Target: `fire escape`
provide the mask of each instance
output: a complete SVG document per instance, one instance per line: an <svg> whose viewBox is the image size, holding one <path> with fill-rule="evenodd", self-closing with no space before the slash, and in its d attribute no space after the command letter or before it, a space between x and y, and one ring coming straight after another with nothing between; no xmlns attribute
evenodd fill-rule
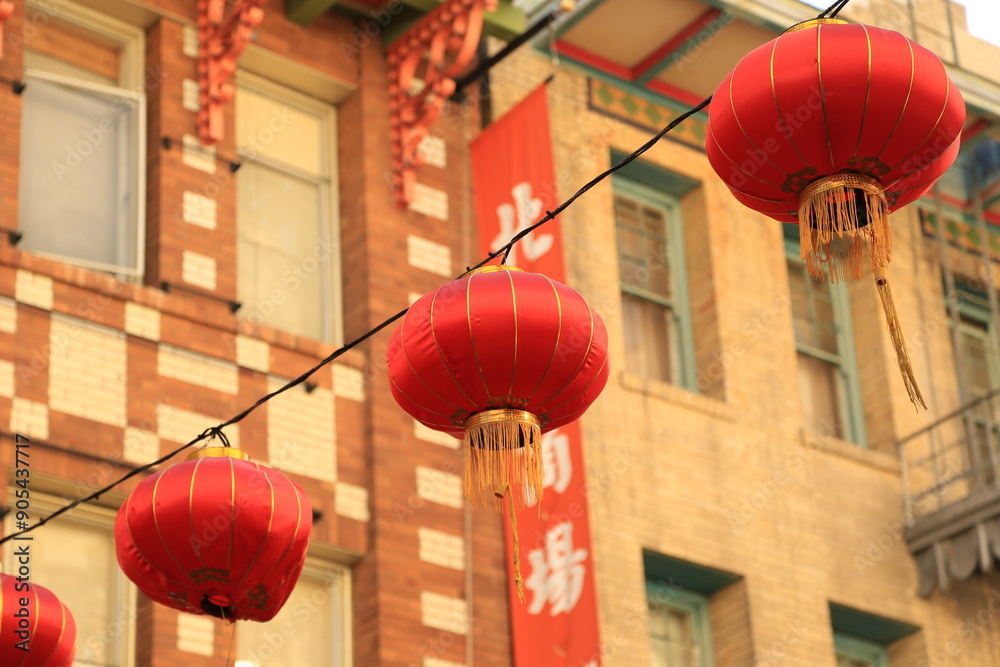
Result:
<svg viewBox="0 0 1000 667"><path fill-rule="evenodd" d="M953 191L964 187L966 207L956 215L944 211L942 192L935 192L932 209L921 210L924 232L937 236L949 320L937 335L950 335L954 353L960 407L931 424L898 442L905 496L906 523L905 538L917 562L920 596L929 597L937 587L946 593L953 582L991 571L1000 563L1000 346L997 291L995 285L993 264L1000 260L1000 231L987 222L1000 203L1000 143L990 138L967 150L953 169ZM964 257L965 267L952 266ZM978 258L968 252L975 245ZM955 245L967 251L957 254Z"/></svg>

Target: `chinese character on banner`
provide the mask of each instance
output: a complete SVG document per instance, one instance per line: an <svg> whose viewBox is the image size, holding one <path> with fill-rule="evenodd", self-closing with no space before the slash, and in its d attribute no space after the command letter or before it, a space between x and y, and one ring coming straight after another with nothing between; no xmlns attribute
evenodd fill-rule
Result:
<svg viewBox="0 0 1000 667"><path fill-rule="evenodd" d="M496 251L505 245L515 235L537 222L543 210L542 199L532 198L532 185L528 182L520 182L510 190L515 204L505 203L498 206L496 210L500 228L499 234L491 242L491 251ZM508 265L518 266L517 257L518 249L522 250L528 263L532 263L550 251L553 246L554 238L553 234L544 234L539 230L530 233L512 248L507 261Z"/></svg>
<svg viewBox="0 0 1000 667"><path fill-rule="evenodd" d="M531 573L525 580L525 586L534 593L527 612L538 616L548 603L550 604L549 614L554 616L560 613L571 613L582 593L586 572L585 562L589 553L584 549L574 549L573 540L573 524L567 520L554 526L546 533L544 549L534 549L527 555L531 565Z"/></svg>
<svg viewBox="0 0 1000 667"><path fill-rule="evenodd" d="M602 667L601 648L585 480L582 436L579 424L572 422L542 435L543 493L539 505L518 513L521 561L524 568L525 603L516 594L513 571L508 570L513 662L514 667ZM553 157L546 86L541 85L471 142L473 177L481 254L495 252L559 204ZM529 234L512 247L506 263L565 282L566 275L560 222L557 218ZM512 563L514 546L509 538L505 544L508 566ZM534 505L536 500L525 486L525 505Z"/></svg>
<svg viewBox="0 0 1000 667"><path fill-rule="evenodd" d="M543 489L551 488L557 493L564 493L572 480L573 470L570 449L569 437L556 429L543 435L542 442L542 455L544 471Z"/></svg>

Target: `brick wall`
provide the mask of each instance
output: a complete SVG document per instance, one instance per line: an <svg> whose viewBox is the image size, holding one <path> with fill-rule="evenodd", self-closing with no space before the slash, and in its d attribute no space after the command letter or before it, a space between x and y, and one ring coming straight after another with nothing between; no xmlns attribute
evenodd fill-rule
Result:
<svg viewBox="0 0 1000 667"><path fill-rule="evenodd" d="M196 145L196 61L191 46L196 4L189 0L154 2L144 19L147 117L146 269L142 284L133 284L12 249L0 237L0 431L27 433L44 453L33 462L33 474L46 485L65 480L87 489L104 484L136 464L148 462L229 417L332 352L333 347L240 319L222 301L236 299L236 176L213 158L235 159L233 104L225 105L226 138L207 152ZM478 661L505 660L508 647L501 535L497 516L475 514L475 561L466 559L466 510L447 481L462 465L456 442L427 438L390 398L384 372L386 332L313 375L310 394L299 386L225 431L231 440L257 460L284 471L305 489L321 516L312 537L340 562L352 563L354 665L464 665L470 616L482 612L490 622L475 626ZM349 340L408 304L412 293L429 291L460 270L471 238L467 222L467 129L478 122L474 107L441 122L430 144L435 159L420 175L422 198L410 211L397 209L389 194L387 65L378 39L355 51L339 47L356 43L355 20L329 12L305 28L286 20L281 2L269 2L253 43L354 91L338 107L338 155L344 335ZM136 625L136 667L218 666L228 651L229 633L223 622L191 618L141 600ZM0 227L16 228L20 100L0 87L0 204L6 216ZM0 75L21 78L21 51L6 45ZM23 4L4 26L6 36L22 31ZM215 299L159 288L163 283L199 288ZM107 458L98 476L91 461L74 452ZM467 571L477 590L472 610L467 601ZM0 462L12 466L12 448L3 447Z"/></svg>

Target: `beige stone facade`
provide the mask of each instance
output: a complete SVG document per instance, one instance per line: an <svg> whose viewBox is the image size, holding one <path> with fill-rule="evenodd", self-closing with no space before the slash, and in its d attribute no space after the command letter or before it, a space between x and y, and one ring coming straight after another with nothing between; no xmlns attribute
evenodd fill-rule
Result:
<svg viewBox="0 0 1000 667"><path fill-rule="evenodd" d="M943 256L937 239L922 232L917 208L933 208L931 195L892 216L894 251L890 272L896 301L929 411L915 414L901 382L875 290L868 279L848 286L866 447L804 427L782 225L740 205L715 173L701 148L667 138L639 158L650 165L694 180L700 185L680 200L698 392L627 372L612 187L608 179L559 216L566 241L568 278L602 314L611 334L612 380L583 420L600 619L607 666L653 665L647 625L647 600L644 549L740 576L740 582L709 597L716 665L835 665L831 603L919 627L918 631L887 646L891 666L1000 665L1000 581L995 574L978 574L924 600L917 595L918 573L903 532L914 522L905 512L904 481L896 442L961 407L942 274ZM611 164L611 150L628 155L653 133L594 108L590 88L602 75L566 54L555 70L543 40L535 51L519 51L491 72L491 104L497 118L554 72L548 90L559 193L562 199ZM913 20L904 2L853 2L843 14L851 20L899 30L937 53L952 66L970 104L996 121L1000 108L1000 48L966 34L962 6L951 5L956 49L952 49L944 3L916 1ZM809 17L813 10L795 2L737 2L739 18ZM979 253L949 247L949 261L958 275L978 274L983 264ZM714 57L710 43L698 57ZM726 40L725 26L714 39Z"/></svg>

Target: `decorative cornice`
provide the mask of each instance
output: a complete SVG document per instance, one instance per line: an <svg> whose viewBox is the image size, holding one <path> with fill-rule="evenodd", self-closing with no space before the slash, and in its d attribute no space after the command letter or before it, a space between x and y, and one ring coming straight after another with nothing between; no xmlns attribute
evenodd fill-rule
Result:
<svg viewBox="0 0 1000 667"><path fill-rule="evenodd" d="M0 0L0 59L3 55L3 24L9 19L13 12L14 8L14 4L12 0Z"/></svg>
<svg viewBox="0 0 1000 667"><path fill-rule="evenodd" d="M263 19L262 0L237 0L228 17L224 16L226 0L198 0L198 57L199 109L197 123L199 138L203 145L210 145L224 138L224 104L234 97L235 89L230 81L236 69L237 60L251 39L254 31Z"/></svg>
<svg viewBox="0 0 1000 667"><path fill-rule="evenodd" d="M455 89L455 79L469 64L475 56L482 30L485 12L496 10L497 0L446 0L415 25L389 48L390 133L393 159L392 185L398 206L404 207L412 201L416 168L424 163L418 147ZM422 88L416 89L421 80Z"/></svg>

